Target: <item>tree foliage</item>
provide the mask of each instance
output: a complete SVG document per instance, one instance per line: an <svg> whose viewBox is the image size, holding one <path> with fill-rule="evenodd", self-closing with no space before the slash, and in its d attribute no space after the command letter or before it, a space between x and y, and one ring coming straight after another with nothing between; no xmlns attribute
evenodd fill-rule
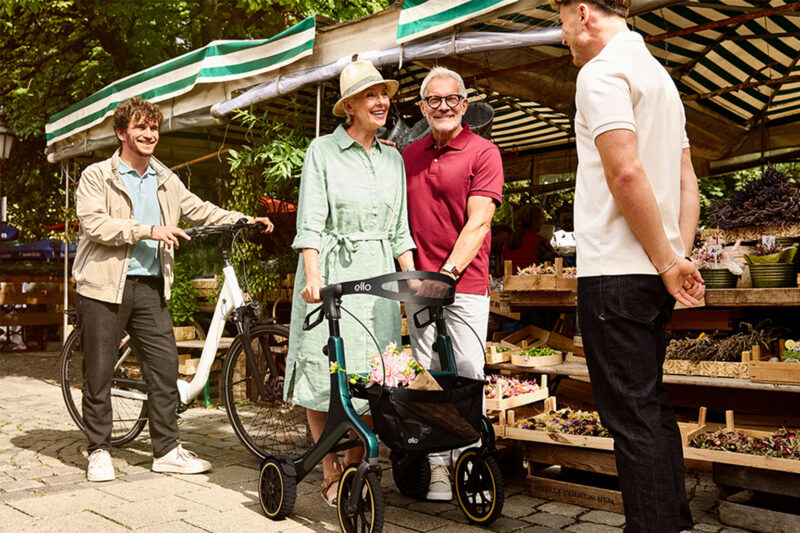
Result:
<svg viewBox="0 0 800 533"><path fill-rule="evenodd" d="M389 0L371 0L355 3L344 0L161 0L139 1L109 0L0 0L0 105L5 105L9 123L19 136L4 174L2 188L9 201L9 215L12 223L21 227L26 240L44 236L44 226L63 220L63 197L59 197L59 168L46 162L44 126L50 116L69 107L118 79L205 45L214 40L267 38L314 13L340 20L366 15L387 6Z"/></svg>

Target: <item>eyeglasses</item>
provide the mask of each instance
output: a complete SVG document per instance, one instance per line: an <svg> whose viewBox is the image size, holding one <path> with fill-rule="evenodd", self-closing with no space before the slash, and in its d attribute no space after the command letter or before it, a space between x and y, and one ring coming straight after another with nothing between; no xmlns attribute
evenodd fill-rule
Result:
<svg viewBox="0 0 800 533"><path fill-rule="evenodd" d="M439 96L429 96L424 99L427 103L430 108L434 109L438 109L444 101L448 108L454 108L459 105L463 98L461 95L455 94L451 94L443 97Z"/></svg>

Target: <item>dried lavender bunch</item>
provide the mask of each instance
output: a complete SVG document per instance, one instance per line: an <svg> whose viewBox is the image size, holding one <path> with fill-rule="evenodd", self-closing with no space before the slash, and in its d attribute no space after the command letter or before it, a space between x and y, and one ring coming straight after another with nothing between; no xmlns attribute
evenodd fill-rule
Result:
<svg viewBox="0 0 800 533"><path fill-rule="evenodd" d="M709 208L708 213L710 221L718 227L724 229L753 226L770 225L776 225L781 226L800 221L800 190L789 182L788 178L782 173L770 167L763 171L759 179L748 182L743 189L732 194L728 200L718 200L713 202Z"/></svg>
<svg viewBox="0 0 800 533"><path fill-rule="evenodd" d="M727 336L718 332L698 338L674 339L668 344L666 358L676 360L688 360L694 362L706 361L735 362L741 361L741 352L751 350L754 345L760 346L763 350L769 351L773 343L788 333L787 329L773 326L768 319L760 322L756 327L745 321L740 324L740 332Z"/></svg>

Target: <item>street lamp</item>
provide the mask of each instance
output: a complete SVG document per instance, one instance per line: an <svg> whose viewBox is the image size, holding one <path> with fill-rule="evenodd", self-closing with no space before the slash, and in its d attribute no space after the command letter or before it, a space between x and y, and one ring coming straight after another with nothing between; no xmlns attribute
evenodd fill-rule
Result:
<svg viewBox="0 0 800 533"><path fill-rule="evenodd" d="M3 165L10 155L10 151L16 135L6 122L6 116L4 108L0 105L0 222L6 222L6 199L2 192Z"/></svg>

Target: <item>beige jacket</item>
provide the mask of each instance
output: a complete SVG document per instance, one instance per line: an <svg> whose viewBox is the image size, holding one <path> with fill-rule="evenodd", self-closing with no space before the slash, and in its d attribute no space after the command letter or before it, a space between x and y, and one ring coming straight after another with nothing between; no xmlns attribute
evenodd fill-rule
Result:
<svg viewBox="0 0 800 533"><path fill-rule="evenodd" d="M83 171L76 193L76 208L80 226L79 243L73 267L73 274L79 294L91 298L112 303L121 303L132 245L150 236L151 226L139 223L133 218L132 203L118 173L119 161L119 150L110 158L94 164ZM162 225L176 226L181 219L192 225L219 224L232 223L247 217L240 213L222 209L209 202L205 202L186 189L179 177L158 160L151 158L151 163L156 172ZM165 247L163 241L160 245L160 259L165 298L169 299L173 277L174 249Z"/></svg>

